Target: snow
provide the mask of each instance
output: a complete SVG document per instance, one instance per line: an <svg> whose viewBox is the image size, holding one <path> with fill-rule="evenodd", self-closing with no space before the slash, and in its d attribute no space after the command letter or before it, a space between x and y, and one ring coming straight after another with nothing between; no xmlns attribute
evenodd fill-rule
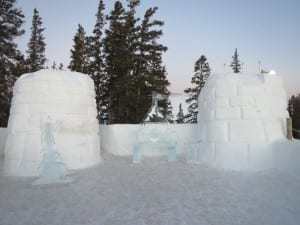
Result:
<svg viewBox="0 0 300 225"><path fill-rule="evenodd" d="M55 146L62 158L63 163L70 169L78 169L92 166L100 162L100 154L99 131L98 122L96 116L97 115L93 80L89 76L79 73L67 71L53 70L41 70L34 73L25 74L18 79L15 84L8 126L5 153L5 163L4 167L6 175L13 176L37 176L40 163L43 155L41 149L42 124L49 115L57 128L55 140L56 140Z"/></svg>
<svg viewBox="0 0 300 225"><path fill-rule="evenodd" d="M92 80L86 76L78 73L45 70L22 76L16 83L8 130L1 129L0 136L7 137L5 159L0 155L0 225L78 224L143 225L147 224L164 225L189 225L234 224L251 225L257 224L272 225L299 225L300 219L300 141L290 141L285 138L286 97L280 77L276 75L212 75L199 98L199 112L198 124L156 124L134 125L125 124L101 125L99 129L96 119L95 103ZM65 164L71 172L67 180L73 183L53 183L41 186L32 185L36 178L22 179L5 175L26 176L36 175L41 162L60 171L60 166ZM165 156L169 153L156 148L156 143L176 143L176 162L168 162ZM139 164L132 164L133 148L140 143L152 143L143 147L143 156L148 156ZM48 123L50 131L43 143L42 137L45 119L50 115L53 123ZM42 152L45 143L48 150L43 158ZM101 138L101 157L100 150L98 134ZM92 167L84 170L75 170L84 167ZM102 156L103 163L97 164ZM55 160L60 155L62 160Z"/></svg>
<svg viewBox="0 0 300 225"><path fill-rule="evenodd" d="M149 159L140 165L132 164L130 157L117 157L102 153L103 163L93 168L79 171L71 176L75 182L65 185L57 184L40 187L31 185L32 179L18 179L4 177L3 169L0 169L0 225L21 225L25 224L36 225L44 224L51 225L107 224L112 225L168 225L209 225L213 224L232 225L254 225L258 224L271 225L298 225L300 220L300 180L290 175L273 170L258 173L236 172L214 169L208 166L187 164L184 158L179 158L176 163L171 163L158 159ZM0 161L1 166L4 161Z"/></svg>
<svg viewBox="0 0 300 225"><path fill-rule="evenodd" d="M7 140L5 159L0 155L0 225L39 224L56 225L96 224L125 225L168 225L188 225L192 224L203 225L219 224L226 225L252 225L256 224L273 225L299 225L300 218L300 140L288 141L285 137L283 120L286 116L285 105L285 93L281 86L280 78L276 75L268 76L252 76L238 77L234 75L212 77L204 91L206 95L201 96L199 124L155 124L135 125L125 124L105 125L92 129L93 125L87 127L85 121L78 119L83 115L94 115L93 110L86 114L82 103L89 100L73 86L90 83L89 78L76 75L70 79L64 74L63 83L66 87L56 86L63 97L79 104L71 109L78 113L72 120L64 120L55 113L55 107L46 107L47 113L41 112L45 116L50 115L53 120L58 121L53 139L58 140L53 147L51 156L61 155L62 160L71 170L70 161L76 164L89 157L87 152L97 160L101 158L99 145L94 151L79 151L76 146L82 146L83 140L99 140L101 136L101 156L104 162L96 165L87 159L89 169L71 171L68 180L73 182L68 184L56 183L40 186L32 185L36 178L23 179L7 176L7 167L10 163L11 150L19 150L25 146L26 152L15 151L16 156L23 156L17 165L30 160L40 164L42 157L41 131L44 118L33 120L40 107L27 102L33 100L33 95L28 94L32 89L44 93L44 88L54 88L54 84L44 85L43 80L53 79L61 82L61 77L44 71L39 84L31 85L29 81L36 77L32 74L21 77L14 92L12 113L16 118L11 119L7 130L1 130L1 136L8 135ZM165 159L168 151L156 149L156 142L176 142L177 162L169 162ZM133 146L140 141L153 143L143 147L143 161L139 164L132 164ZM61 99L56 96L49 98L52 104L62 104ZM20 175L20 168L11 167L15 175ZM60 105L59 112L69 109ZM22 167L26 174L33 171ZM187 156L188 150L193 150L193 154ZM39 135L32 136L36 128ZM89 93L91 86L84 89ZM67 90L65 96L60 90ZM34 99L39 101L41 94ZM34 130L26 129L32 125ZM194 154L197 160L191 159ZM21 97L17 93L25 93Z"/></svg>

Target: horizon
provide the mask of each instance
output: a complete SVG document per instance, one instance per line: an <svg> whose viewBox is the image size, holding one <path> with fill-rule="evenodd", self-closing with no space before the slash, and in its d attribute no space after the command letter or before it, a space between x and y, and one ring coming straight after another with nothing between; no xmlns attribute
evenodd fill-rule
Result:
<svg viewBox="0 0 300 225"><path fill-rule="evenodd" d="M283 79L288 96L300 93L300 76L298 66L300 59L300 46L297 41L300 34L300 16L298 12L300 2L296 0L290 0L286 1L274 0L243 2L237 0L223 1L214 0L210 1L189 0L184 2L176 0L171 2L164 0L155 0L150 2L142 1L137 11L137 15L141 17L147 8L157 6L158 10L153 19L161 20L165 23L162 29L164 34L158 42L163 44L169 49L163 56L163 62L168 73L167 77L171 84L168 89L173 93L183 94L185 89L191 86L195 61L202 55L206 56L213 73L223 73L229 71L234 49L238 49L239 58L243 66L242 72L248 74L259 73L259 69L270 70L275 70ZM79 23L84 27L86 34L90 35L96 20L96 13L99 0L92 0L83 4L81 0L66 0L62 1L54 0L39 1L31 0L22 1L18 0L16 6L20 8L25 16L25 23L23 27L26 33L16 41L21 51L25 54L30 36L30 31L33 9L37 8L42 19L43 25L46 29L44 33L46 45L46 55L49 67L54 62L58 63L62 62L66 68L70 60L70 51L73 45L73 39ZM103 0L106 6L105 12L108 13L112 10L114 1ZM122 0L123 6L126 7L126 1Z"/></svg>

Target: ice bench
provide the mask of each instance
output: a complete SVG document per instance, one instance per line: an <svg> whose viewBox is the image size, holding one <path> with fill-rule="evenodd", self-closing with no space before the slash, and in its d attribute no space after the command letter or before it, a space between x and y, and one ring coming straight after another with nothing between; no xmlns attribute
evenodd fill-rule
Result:
<svg viewBox="0 0 300 225"><path fill-rule="evenodd" d="M152 149L158 149L161 151L167 151L168 161L172 162L176 161L176 144L177 144L174 138L175 134L175 132L167 129L163 130L151 127L151 126L144 125L137 131L136 136L136 141L133 146L133 163L141 163L143 159L143 155L144 150L146 147L151 150Z"/></svg>

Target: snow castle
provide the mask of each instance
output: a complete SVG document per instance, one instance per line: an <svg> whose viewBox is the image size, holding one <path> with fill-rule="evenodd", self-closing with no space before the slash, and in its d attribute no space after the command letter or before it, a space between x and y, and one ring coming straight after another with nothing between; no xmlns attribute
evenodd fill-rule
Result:
<svg viewBox="0 0 300 225"><path fill-rule="evenodd" d="M231 74L221 75L213 74L209 78L199 96L198 103L198 109L199 137L201 141L200 152L202 162L203 162L227 169L244 170L252 169L257 170L274 167L274 161L270 152L274 141L285 139L285 122L288 115L286 110L287 104L287 98L280 76L272 74L256 74L251 75L239 74Z"/></svg>
<svg viewBox="0 0 300 225"><path fill-rule="evenodd" d="M93 80L86 75L80 73L55 70L41 70L37 72L22 75L15 83L7 133L7 138L5 150L4 170L6 175L13 176L37 176L39 167L43 156L42 149L42 125L49 115L57 129L55 140L56 140L55 146L68 169L78 169L90 167L100 162L100 147L98 122L96 118L97 114Z"/></svg>

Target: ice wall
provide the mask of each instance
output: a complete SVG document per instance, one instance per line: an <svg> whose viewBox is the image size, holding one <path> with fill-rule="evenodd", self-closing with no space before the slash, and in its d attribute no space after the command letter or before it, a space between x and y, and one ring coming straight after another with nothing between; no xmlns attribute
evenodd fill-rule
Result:
<svg viewBox="0 0 300 225"><path fill-rule="evenodd" d="M40 71L23 75L15 82L14 91L7 132L7 138L5 152L4 170L6 175L19 176L38 176L38 167L42 159L41 132L43 123L49 115L56 127L55 147L61 156L63 161L69 169L77 169L89 167L96 164L100 161L100 146L98 133L99 129L98 125L93 81L86 75L80 73L55 70L40 70Z"/></svg>
<svg viewBox="0 0 300 225"><path fill-rule="evenodd" d="M208 80L199 97L198 105L199 109L198 118L198 123L202 125L199 135L202 142L200 147L203 157L207 163L216 165L223 168L234 169L262 169L272 167L272 156L269 154L271 143L277 140L285 139L285 121L288 114L286 110L287 104L286 94L281 79L278 75L263 75L259 74L255 75L235 74L218 75L213 74Z"/></svg>
<svg viewBox="0 0 300 225"><path fill-rule="evenodd" d="M1 158L3 154L4 156L5 142L6 142L7 130L6 128L0 128L0 156Z"/></svg>
<svg viewBox="0 0 300 225"><path fill-rule="evenodd" d="M121 156L132 156L133 152L133 148L134 144L138 141L139 137L138 136L143 132L144 138L151 141L151 135L146 135L155 132L160 135L163 141L166 137L160 134L167 132L176 138L176 154L186 154L186 147L185 145L189 142L193 142L197 140L197 134L200 127L196 124L180 124L152 123L147 123L143 125L137 124L124 124L104 125L100 125L101 149L111 154ZM148 147L150 148L145 148L143 152L144 156L148 157L157 156L166 156L168 151L163 151L152 146Z"/></svg>

